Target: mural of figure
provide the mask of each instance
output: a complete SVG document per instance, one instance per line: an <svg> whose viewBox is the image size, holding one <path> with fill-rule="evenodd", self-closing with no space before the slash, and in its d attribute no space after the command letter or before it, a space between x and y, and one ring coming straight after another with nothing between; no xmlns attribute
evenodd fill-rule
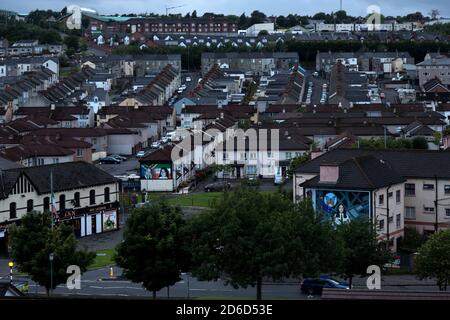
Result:
<svg viewBox="0 0 450 320"><path fill-rule="evenodd" d="M350 221L350 220L346 211L345 210L344 206L341 203L338 208L338 212L336 213L335 222L335 223L339 225L340 224L345 223Z"/></svg>

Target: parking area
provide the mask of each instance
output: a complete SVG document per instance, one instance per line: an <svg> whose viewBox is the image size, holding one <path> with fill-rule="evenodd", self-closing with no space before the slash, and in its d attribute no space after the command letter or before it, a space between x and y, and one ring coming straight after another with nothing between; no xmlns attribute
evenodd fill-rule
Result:
<svg viewBox="0 0 450 320"><path fill-rule="evenodd" d="M103 164L97 163L96 166L114 176L120 176L133 174L137 174L137 173L139 169L139 160L134 157L130 158L129 157L127 161L123 161L119 164Z"/></svg>

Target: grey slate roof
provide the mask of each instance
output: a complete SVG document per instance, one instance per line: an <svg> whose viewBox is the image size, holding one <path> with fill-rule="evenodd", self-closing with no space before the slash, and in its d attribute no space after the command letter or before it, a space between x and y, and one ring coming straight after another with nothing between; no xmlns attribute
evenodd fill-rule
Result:
<svg viewBox="0 0 450 320"><path fill-rule="evenodd" d="M303 187L331 187L341 189L353 189L372 190L407 181L403 177L393 170L389 164L383 160L370 155L366 155L349 159L340 164L339 165L339 177L336 183L322 183L319 176L307 181L302 184Z"/></svg>
<svg viewBox="0 0 450 320"><path fill-rule="evenodd" d="M324 154L300 166L296 171L298 173L318 174L320 170L320 164L333 162L338 164L352 158L370 155L383 160L390 165L390 167L400 175L406 178L433 178L436 176L441 179L450 179L450 152L446 151L414 150L376 150L354 149L335 149Z"/></svg>
<svg viewBox="0 0 450 320"><path fill-rule="evenodd" d="M0 198L7 196L19 177L23 174L28 178L30 182L35 188L38 194L43 194L50 193L50 173L53 172L53 184L54 192L59 192L93 186L115 183L116 179L108 173L87 162L80 161L78 162L72 162L48 165L6 170L3 171L3 184L0 179Z"/></svg>

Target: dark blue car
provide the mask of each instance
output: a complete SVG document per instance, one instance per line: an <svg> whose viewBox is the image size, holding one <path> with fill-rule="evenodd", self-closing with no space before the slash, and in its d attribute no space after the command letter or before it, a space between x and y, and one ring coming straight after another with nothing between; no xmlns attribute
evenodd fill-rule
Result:
<svg viewBox="0 0 450 320"><path fill-rule="evenodd" d="M324 288L345 289L350 289L349 285L344 282L340 282L332 278L328 277L322 277L318 278L307 278L302 282L301 289L302 293L307 294L312 294L310 295L316 294L321 295Z"/></svg>

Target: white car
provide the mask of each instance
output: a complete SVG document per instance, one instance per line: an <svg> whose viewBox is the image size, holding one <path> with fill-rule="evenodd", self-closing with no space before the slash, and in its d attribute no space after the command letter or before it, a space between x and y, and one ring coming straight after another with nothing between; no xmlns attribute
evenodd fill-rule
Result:
<svg viewBox="0 0 450 320"><path fill-rule="evenodd" d="M186 77L186 82L191 82L192 81L191 77Z"/></svg>
<svg viewBox="0 0 450 320"><path fill-rule="evenodd" d="M137 158L143 158L145 155L145 151L139 151L136 155Z"/></svg>
<svg viewBox="0 0 450 320"><path fill-rule="evenodd" d="M164 145L166 143L169 142L169 138L165 136L165 137L162 138L161 141Z"/></svg>
<svg viewBox="0 0 450 320"><path fill-rule="evenodd" d="M152 148L156 149L160 147L161 145L159 141L156 141L151 144L151 148Z"/></svg>

